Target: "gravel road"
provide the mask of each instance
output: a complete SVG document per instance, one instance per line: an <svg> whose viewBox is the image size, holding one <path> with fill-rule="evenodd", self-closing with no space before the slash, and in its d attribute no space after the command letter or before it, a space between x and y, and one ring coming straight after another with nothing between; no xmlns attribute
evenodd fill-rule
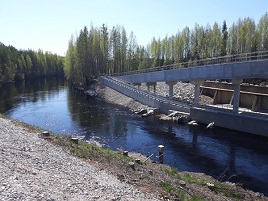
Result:
<svg viewBox="0 0 268 201"><path fill-rule="evenodd" d="M60 148L50 143L39 137L37 133L31 133L21 126L17 125L8 119L0 118L0 200L159 200L153 195L145 194L134 187L120 181L112 175L100 170L83 160L72 156Z"/></svg>

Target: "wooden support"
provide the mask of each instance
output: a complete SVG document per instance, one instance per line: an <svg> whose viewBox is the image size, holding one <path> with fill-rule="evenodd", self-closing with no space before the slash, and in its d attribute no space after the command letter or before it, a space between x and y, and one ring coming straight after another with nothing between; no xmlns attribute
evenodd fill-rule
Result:
<svg viewBox="0 0 268 201"><path fill-rule="evenodd" d="M135 169L135 165L134 162L129 162L129 166L134 170Z"/></svg>
<svg viewBox="0 0 268 201"><path fill-rule="evenodd" d="M49 131L43 131L42 134L43 137L49 137L50 135Z"/></svg>
<svg viewBox="0 0 268 201"><path fill-rule="evenodd" d="M135 159L135 162L139 164L141 163L140 159Z"/></svg>
<svg viewBox="0 0 268 201"><path fill-rule="evenodd" d="M162 164L163 164L164 159L163 158L164 146L163 145L159 145L158 147L159 157L159 163Z"/></svg>
<svg viewBox="0 0 268 201"><path fill-rule="evenodd" d="M128 156L128 151L124 151L123 154L124 156Z"/></svg>
<svg viewBox="0 0 268 201"><path fill-rule="evenodd" d="M72 140L70 141L76 144L78 144L78 139L79 138L73 137L69 140Z"/></svg>

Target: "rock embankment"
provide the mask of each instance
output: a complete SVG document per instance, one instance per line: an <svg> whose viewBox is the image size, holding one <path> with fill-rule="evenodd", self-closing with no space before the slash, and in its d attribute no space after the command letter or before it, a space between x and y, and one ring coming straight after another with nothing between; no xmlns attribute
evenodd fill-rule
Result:
<svg viewBox="0 0 268 201"><path fill-rule="evenodd" d="M37 133L32 133L8 119L0 118L0 200L157 200L154 196L142 193L137 189L125 183L121 182L114 176L98 169L86 162L69 154L65 151L39 137Z"/></svg>
<svg viewBox="0 0 268 201"><path fill-rule="evenodd" d="M194 98L194 85L190 83L180 82L179 82L173 86L174 90L173 91L173 99L179 101L186 103L192 103ZM156 86L156 91L154 92L158 95L166 97L168 94L169 90L168 85L163 82L158 82ZM140 89L145 90L147 90L147 86L143 84Z"/></svg>

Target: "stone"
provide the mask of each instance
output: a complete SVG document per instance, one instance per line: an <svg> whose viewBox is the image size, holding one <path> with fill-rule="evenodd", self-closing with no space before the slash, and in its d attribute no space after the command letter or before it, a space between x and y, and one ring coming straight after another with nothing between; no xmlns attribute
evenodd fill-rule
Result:
<svg viewBox="0 0 268 201"><path fill-rule="evenodd" d="M215 122L212 122L208 124L206 128L209 129L213 129L215 126Z"/></svg>
<svg viewBox="0 0 268 201"><path fill-rule="evenodd" d="M129 162L129 166L133 169L135 169L135 165L134 162Z"/></svg>
<svg viewBox="0 0 268 201"><path fill-rule="evenodd" d="M189 120L189 118L185 116L182 116L178 118L178 124L184 124L188 122Z"/></svg>
<svg viewBox="0 0 268 201"><path fill-rule="evenodd" d="M145 109L140 109L140 110L135 112L136 114L141 115L148 113L147 112L147 110Z"/></svg>
<svg viewBox="0 0 268 201"><path fill-rule="evenodd" d="M189 122L188 121L188 125L192 125L195 126L199 124L195 121L193 120Z"/></svg>

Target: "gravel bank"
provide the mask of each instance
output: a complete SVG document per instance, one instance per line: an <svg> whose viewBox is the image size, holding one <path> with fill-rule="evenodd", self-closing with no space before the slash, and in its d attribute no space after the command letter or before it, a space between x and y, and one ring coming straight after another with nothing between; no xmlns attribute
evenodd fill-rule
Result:
<svg viewBox="0 0 268 201"><path fill-rule="evenodd" d="M144 194L132 186L122 182L112 175L99 170L83 160L70 155L60 148L38 137L38 133L31 133L24 128L7 119L0 118L0 150L1 154L0 161L0 200L159 200L152 195Z"/></svg>
<svg viewBox="0 0 268 201"><path fill-rule="evenodd" d="M173 86L173 99L176 100L187 103L192 103L194 98L194 85L190 83L178 82L177 84ZM169 88L169 86L163 82L158 82L156 86L156 89L155 93L161 96L165 96L164 97L168 96ZM147 86L144 84L142 84L141 87L142 90L147 90ZM151 88L150 90L152 90Z"/></svg>

